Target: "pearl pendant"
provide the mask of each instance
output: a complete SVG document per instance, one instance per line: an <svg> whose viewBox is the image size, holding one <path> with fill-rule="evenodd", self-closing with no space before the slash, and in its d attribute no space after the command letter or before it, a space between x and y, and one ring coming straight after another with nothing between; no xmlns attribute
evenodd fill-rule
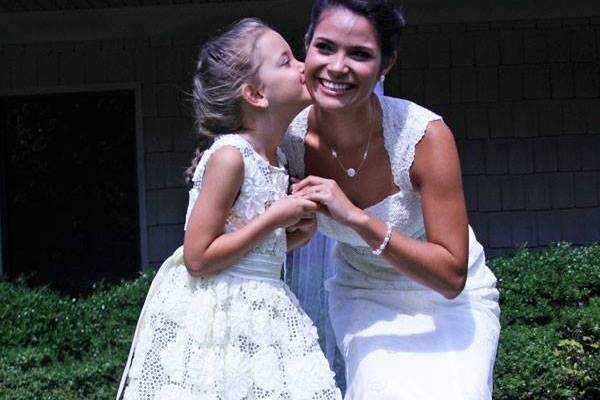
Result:
<svg viewBox="0 0 600 400"><path fill-rule="evenodd" d="M356 172L354 168L348 168L346 172L349 177L354 177L356 174Z"/></svg>

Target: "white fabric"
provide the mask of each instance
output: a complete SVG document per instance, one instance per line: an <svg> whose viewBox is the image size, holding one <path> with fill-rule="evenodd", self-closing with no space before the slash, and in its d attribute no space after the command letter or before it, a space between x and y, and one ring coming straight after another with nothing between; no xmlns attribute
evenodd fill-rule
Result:
<svg viewBox="0 0 600 400"><path fill-rule="evenodd" d="M382 257L372 255L371 250L355 232L323 215L318 216L319 231L339 241L334 254L336 273L326 284L329 295L330 318L340 350L346 362L346 400L428 399L478 400L491 398L493 368L500 328L499 321L498 293L495 287L496 279L486 265L483 249L469 227L469 265L467 283L464 292L454 300L448 300L434 291L406 278ZM441 117L409 101L387 97L379 97L383 113L384 140L395 183L399 190L366 210L371 214L392 224L395 231L419 240L426 240L420 196L412 187L409 171L414 159L415 146L423 136L428 123ZM292 175L304 177L304 144L309 108L298 115L290 127L284 146Z"/></svg>
<svg viewBox="0 0 600 400"><path fill-rule="evenodd" d="M335 385L332 372L319 346L316 328L306 314L299 308L296 298L279 278L286 251L285 231L277 229L231 266L220 273L202 279L190 276L183 263L183 249L179 248L161 267L152 285L138 323L130 355L117 398L136 400L166 399L181 400L252 400L256 399L325 400L342 399ZM190 211L202 187L202 176L209 158L219 148L232 145L241 152L244 162L244 181L225 227L226 232L238 229L263 212L276 200L287 194L288 178L284 168L273 166L259 156L243 138L237 135L228 135L220 137L201 159L193 179L194 185L190 192Z"/></svg>

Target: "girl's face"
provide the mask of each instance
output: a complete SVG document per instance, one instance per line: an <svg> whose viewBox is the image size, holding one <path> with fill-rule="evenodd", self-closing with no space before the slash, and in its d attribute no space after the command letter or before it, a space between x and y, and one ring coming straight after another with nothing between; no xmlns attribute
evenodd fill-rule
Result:
<svg viewBox="0 0 600 400"><path fill-rule="evenodd" d="M272 30L267 30L258 40L256 46L261 64L258 70L258 77L263 96L267 99L270 107L275 107L280 110L288 109L295 114L300 111L310 103L311 99L304 83L304 63L295 59L289 45L282 36Z"/></svg>
<svg viewBox="0 0 600 400"><path fill-rule="evenodd" d="M342 109L355 106L369 99L381 71L382 60L381 51L376 34L369 20L362 16L342 7L333 7L323 12L314 32L313 38L308 45L305 63L305 77L308 90L315 103L322 108L331 110Z"/></svg>

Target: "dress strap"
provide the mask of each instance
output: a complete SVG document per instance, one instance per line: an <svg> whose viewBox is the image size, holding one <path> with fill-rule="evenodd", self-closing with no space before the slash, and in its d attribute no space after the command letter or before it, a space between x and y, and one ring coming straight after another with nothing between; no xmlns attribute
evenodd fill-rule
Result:
<svg viewBox="0 0 600 400"><path fill-rule="evenodd" d="M206 166L211 156L219 149L226 146L230 146L238 149L242 155L244 164L244 170L246 170L248 163L253 157L254 151L249 143L237 134L228 134L224 135L218 136L211 146L211 147L204 151L194 173L192 180L193 185L189 192L189 199L186 213L184 229L187 229L187 225L194 205L198 197L202 184L202 180Z"/></svg>
<svg viewBox="0 0 600 400"><path fill-rule="evenodd" d="M305 167L304 163L305 151L304 140L307 133L308 125L308 116L311 106L309 106L299 113L294 119L288 128L280 147L287 156L289 175L300 179L305 177Z"/></svg>
<svg viewBox="0 0 600 400"><path fill-rule="evenodd" d="M410 169L414 161L416 144L423 138L429 122L442 119L442 117L408 100L383 96L379 98L383 114L384 142L390 161L394 182L401 190L410 192L414 191L410 177Z"/></svg>
<svg viewBox="0 0 600 400"><path fill-rule="evenodd" d="M225 146L229 146L237 148L244 158L244 164L246 164L247 159L252 156L253 150L248 142L238 135L236 134L228 134L224 135L218 136L210 147L203 154L194 173L192 180L194 183L201 182L204 170L211 156L218 150Z"/></svg>

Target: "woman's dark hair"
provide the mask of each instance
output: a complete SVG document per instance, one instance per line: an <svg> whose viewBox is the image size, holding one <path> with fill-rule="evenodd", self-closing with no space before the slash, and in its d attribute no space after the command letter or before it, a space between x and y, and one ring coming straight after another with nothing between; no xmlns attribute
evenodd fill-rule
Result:
<svg viewBox="0 0 600 400"><path fill-rule="evenodd" d="M315 0L312 8L309 26L306 35L306 39L307 45L311 42L316 28L324 11L335 7L344 8L356 14L364 17L370 21L377 35L378 42L382 52L382 66L386 66L393 54L400 47L400 38L402 29L405 23L400 7L390 0Z"/></svg>
<svg viewBox="0 0 600 400"><path fill-rule="evenodd" d="M227 31L204 44L201 48L193 78L192 100L198 135L198 146L190 166L185 173L187 182L191 181L193 174L203 152L211 143L215 135L231 134L243 129L243 123L241 89L243 84L251 82L256 79L256 74L260 63L254 51L257 42L261 35L270 29L268 25L256 18L245 18L232 25Z"/></svg>

